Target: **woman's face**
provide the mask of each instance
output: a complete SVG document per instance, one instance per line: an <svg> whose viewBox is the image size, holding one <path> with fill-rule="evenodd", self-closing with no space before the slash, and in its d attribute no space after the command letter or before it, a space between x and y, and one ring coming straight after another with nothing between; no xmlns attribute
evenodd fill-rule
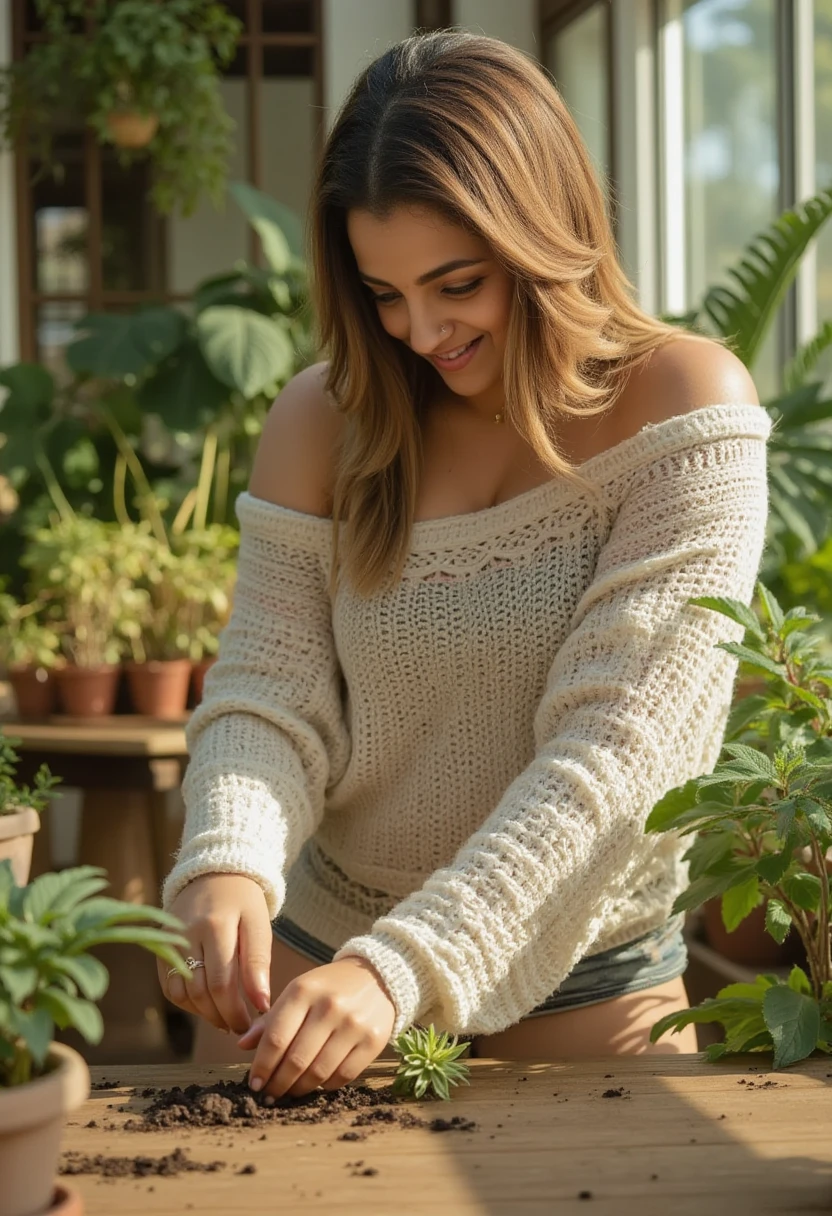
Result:
<svg viewBox="0 0 832 1216"><path fill-rule="evenodd" d="M400 206L382 220L363 210L351 210L346 223L360 276L374 300L380 321L386 332L432 363L452 393L464 398L493 397L494 389L501 389L505 347L513 285L512 279L497 263L487 242L424 207Z"/></svg>

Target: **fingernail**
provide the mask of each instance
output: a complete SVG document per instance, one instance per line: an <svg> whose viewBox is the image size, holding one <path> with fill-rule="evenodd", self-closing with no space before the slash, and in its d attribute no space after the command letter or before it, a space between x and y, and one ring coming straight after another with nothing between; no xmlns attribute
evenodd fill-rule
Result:
<svg viewBox="0 0 832 1216"><path fill-rule="evenodd" d="M256 1077L250 1080L250 1088L256 1092L260 1090L263 1086L263 1081L260 1077Z"/></svg>
<svg viewBox="0 0 832 1216"><path fill-rule="evenodd" d="M270 995L268 991L262 990L257 993L257 1008L262 1012L268 1012L270 1005Z"/></svg>

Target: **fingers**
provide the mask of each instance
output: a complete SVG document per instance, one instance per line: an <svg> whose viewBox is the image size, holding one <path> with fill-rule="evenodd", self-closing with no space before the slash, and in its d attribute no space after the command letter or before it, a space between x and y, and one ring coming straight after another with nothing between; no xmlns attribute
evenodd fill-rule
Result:
<svg viewBox="0 0 832 1216"><path fill-rule="evenodd" d="M207 992L225 1027L239 1034L247 1030L251 1021L240 987L240 977L238 955L238 930L236 924L221 923L216 927L213 938L204 955L206 966L204 972Z"/></svg>
<svg viewBox="0 0 832 1216"><path fill-rule="evenodd" d="M317 1088L336 1089L355 1079L374 1058L376 1053L369 1039L363 1039L356 1045L355 1034L350 1030L341 1030L332 1034L312 1062L289 1089L288 1093L298 1098L312 1092Z"/></svg>
<svg viewBox="0 0 832 1216"><path fill-rule="evenodd" d="M271 1005L270 994L270 971L273 933L268 914L261 916L250 915L241 919L239 929L239 962L240 978L243 990L253 1006L262 1013L267 1013ZM243 1028L247 1028L248 1020Z"/></svg>
<svg viewBox="0 0 832 1216"><path fill-rule="evenodd" d="M207 967L201 967L193 970L187 980L177 974L171 976L168 982L168 996L173 1003L188 1008L217 1028L226 1031L229 1027L219 1011L210 993L206 979ZM198 959L202 955L194 953L194 957Z"/></svg>
<svg viewBox="0 0 832 1216"><path fill-rule="evenodd" d="M265 1028L265 1021L261 1016L252 1021L249 1027L238 1039L238 1046L244 1051L254 1050L260 1042Z"/></svg>
<svg viewBox="0 0 832 1216"><path fill-rule="evenodd" d="M275 1071L282 1064L307 1016L308 1004L299 996L292 997L291 990L287 988L263 1020L259 1042L249 1070L249 1086L254 1091L267 1089ZM307 1060L295 1059L289 1062L283 1075L291 1075L290 1085L301 1074L329 1036L331 1028L322 1028L318 1021L317 1039L313 1037L314 1049ZM287 1084L282 1090L271 1087L266 1091L278 1098L289 1088ZM251 1047L243 1041L239 1044L247 1050Z"/></svg>

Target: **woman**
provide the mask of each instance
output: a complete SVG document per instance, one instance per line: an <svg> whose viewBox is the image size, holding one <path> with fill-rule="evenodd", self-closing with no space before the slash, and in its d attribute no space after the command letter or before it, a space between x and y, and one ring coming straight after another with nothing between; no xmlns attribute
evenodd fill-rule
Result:
<svg viewBox="0 0 832 1216"><path fill-rule="evenodd" d="M720 344L662 325L635 306L620 266L589 157L562 102L538 64L498 41L451 31L409 39L381 56L358 80L328 140L313 197L313 283L327 362L300 373L277 398L264 429L249 490L238 502L242 541L235 609L190 732L186 830L163 900L188 925L194 968L190 983L161 970L169 999L238 1037L239 1059L254 1050L250 1084L275 1096L340 1085L356 1077L406 1025L420 1021L472 1037L472 1054L517 1059L697 1048L692 1030L653 1049L648 1032L657 1018L687 1003L681 976L687 959L672 904L687 880L677 839L644 835L644 820L661 794L716 763L731 697L736 662L715 644L742 631L687 600L705 594L751 599L765 532L767 419L744 366Z"/></svg>

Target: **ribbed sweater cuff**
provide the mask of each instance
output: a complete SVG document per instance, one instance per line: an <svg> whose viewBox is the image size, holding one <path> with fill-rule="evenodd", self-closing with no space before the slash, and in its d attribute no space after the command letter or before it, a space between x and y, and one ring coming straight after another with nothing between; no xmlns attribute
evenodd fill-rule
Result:
<svg viewBox="0 0 832 1216"><path fill-rule="evenodd" d="M396 1017L390 1037L391 1042L416 1021L421 1013L434 1005L431 979L416 953L392 937L383 933L353 937L346 942L335 955L333 961L346 957L357 956L365 958L378 972L396 1009Z"/></svg>

